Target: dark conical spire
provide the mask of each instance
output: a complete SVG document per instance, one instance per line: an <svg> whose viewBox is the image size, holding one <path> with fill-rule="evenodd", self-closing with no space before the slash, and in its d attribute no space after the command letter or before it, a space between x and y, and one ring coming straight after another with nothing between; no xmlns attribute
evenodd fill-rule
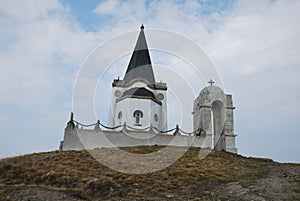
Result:
<svg viewBox="0 0 300 201"><path fill-rule="evenodd" d="M139 28L141 28L135 48L130 60L124 79L126 83L128 83L132 80L136 78L142 78L148 80L151 84L155 84L155 80L150 57L144 32L144 27L143 25Z"/></svg>

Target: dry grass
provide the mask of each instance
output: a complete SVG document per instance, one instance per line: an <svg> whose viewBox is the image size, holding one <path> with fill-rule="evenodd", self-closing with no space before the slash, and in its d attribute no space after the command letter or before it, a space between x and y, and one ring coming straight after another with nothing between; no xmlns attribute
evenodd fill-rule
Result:
<svg viewBox="0 0 300 201"><path fill-rule="evenodd" d="M124 174L107 168L91 157L87 151L51 152L33 154L0 160L0 197L13 188L19 185L30 185L47 186L48 188L59 189L70 195L85 200L103 199L108 200L114 200L119 198L132 199L166 199L166 195L171 194L178 200L185 199L209 199L203 192L221 184L235 181L239 181L243 186L249 186L255 181L265 175L267 171L264 167L266 163L275 163L270 160L264 159L247 158L234 154L223 152L213 152L209 154L210 155L201 161L198 156L200 149L192 148L183 155L179 160L169 167L160 171L148 174L138 175L134 175ZM126 151L136 153L151 153L163 147L143 147L125 148Z"/></svg>

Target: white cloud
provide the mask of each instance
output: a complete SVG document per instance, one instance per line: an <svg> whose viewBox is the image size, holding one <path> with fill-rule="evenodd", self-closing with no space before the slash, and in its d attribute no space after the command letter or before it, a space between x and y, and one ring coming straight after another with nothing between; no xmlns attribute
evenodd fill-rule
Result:
<svg viewBox="0 0 300 201"><path fill-rule="evenodd" d="M257 4L242 3L238 4L236 11L226 18L224 23L219 29L219 30L213 33L211 40L207 41L206 47L214 59L219 60L221 64L233 62L229 65L234 66L240 65L238 69L236 66L237 71L241 73L251 74L269 68L275 67L279 64L286 64L298 59L299 50L297 46L300 42L298 35L300 34L300 28L296 24L295 19L300 18L297 10L300 6L298 1L293 1L283 3L283 1L277 1L273 3ZM235 62L238 58L239 63Z"/></svg>
<svg viewBox="0 0 300 201"><path fill-rule="evenodd" d="M57 97L62 95L66 89L71 87L74 78L75 70L78 66L71 65L78 65L93 46L90 40L90 34L84 32L74 21L70 21L64 17L69 12L57 3L51 4L36 3L31 9L25 6L25 11L32 15L27 16L19 15L19 6L24 4L28 5L27 1L19 1L18 5L6 3L5 7L9 9L10 16L5 17L6 21L12 20L14 23L5 25L4 33L6 33L5 38L15 38L11 43L1 47L0 61L2 65L1 82L0 93L5 95L1 97L2 101L16 104L31 108L49 102L53 103ZM51 10L55 10L57 14L46 14ZM42 12L43 18L39 17ZM14 32L10 32L13 28Z"/></svg>
<svg viewBox="0 0 300 201"><path fill-rule="evenodd" d="M61 132L65 124L66 118L71 109L71 94L76 72L80 64L91 49L95 46L93 34L84 32L70 15L69 11L65 8L57 1L38 1L34 2L22 1L6 1L0 5L0 14L2 17L0 21L0 26L2 27L0 45L0 62L1 66L0 83L0 112L1 125L6 125L0 129L4 145L1 144L4 156L9 148L11 153L20 154L24 149L28 150L35 147L56 148L58 144L57 140L61 138ZM23 146L17 146L20 140L23 139ZM21 135L26 136L26 141ZM18 150L12 150L18 147Z"/></svg>
<svg viewBox="0 0 300 201"><path fill-rule="evenodd" d="M0 6L0 10L2 14L6 15L13 18L24 22L34 20L38 18L44 18L48 17L50 11L55 11L63 9L62 5L57 1L55 0L46 0L42 1L36 0L32 0L29 2L25 0L20 0L18 1L5 1L1 2Z"/></svg>
<svg viewBox="0 0 300 201"><path fill-rule="evenodd" d="M95 10L93 10L93 13L104 14L113 14L118 10L118 6L119 7L121 2L116 0L107 0L105 1L104 1L97 6Z"/></svg>

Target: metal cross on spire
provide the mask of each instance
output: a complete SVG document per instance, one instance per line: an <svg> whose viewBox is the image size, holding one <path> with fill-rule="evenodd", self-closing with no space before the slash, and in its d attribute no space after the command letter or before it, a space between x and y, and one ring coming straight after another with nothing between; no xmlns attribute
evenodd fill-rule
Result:
<svg viewBox="0 0 300 201"><path fill-rule="evenodd" d="M215 82L211 79L210 80L208 83L212 86Z"/></svg>

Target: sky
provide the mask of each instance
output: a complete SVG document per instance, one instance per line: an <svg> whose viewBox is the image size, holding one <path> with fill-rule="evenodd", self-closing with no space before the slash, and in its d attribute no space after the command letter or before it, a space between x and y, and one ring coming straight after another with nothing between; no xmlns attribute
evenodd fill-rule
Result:
<svg viewBox="0 0 300 201"><path fill-rule="evenodd" d="M63 138L64 130L73 106L73 91L77 76L88 55L107 40L125 33L134 31L138 34L140 25L144 24L147 38L147 28L162 29L182 34L203 49L216 65L223 81L225 91L233 95L235 110L235 132L237 136L236 142L239 153L246 156L270 158L280 162L300 162L299 116L300 112L300 28L298 20L300 19L300 1L296 0L233 0L165 1L138 1L130 0L126 1L108 0L104 1L94 0L1 0L0 5L0 95L0 158L58 149L59 143ZM130 54L115 62L106 84L96 94L96 98L101 104L96 106L96 117L103 122L107 121L107 108L110 98L112 77L123 77ZM151 54L152 62L158 66L154 71L159 72L160 65L184 66L178 58L167 58L167 63L159 63L165 56L154 51ZM200 81L192 86L196 98L205 82ZM176 112L176 103L170 101L168 113ZM187 125L183 125L185 129L192 129Z"/></svg>

